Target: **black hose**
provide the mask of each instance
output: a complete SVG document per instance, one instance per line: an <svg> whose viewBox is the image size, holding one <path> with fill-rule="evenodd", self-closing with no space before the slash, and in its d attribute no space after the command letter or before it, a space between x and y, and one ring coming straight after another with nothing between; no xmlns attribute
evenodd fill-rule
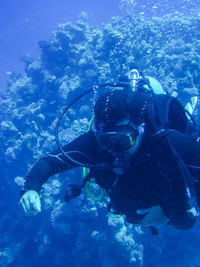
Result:
<svg viewBox="0 0 200 267"><path fill-rule="evenodd" d="M62 147L60 143L58 135L60 124L61 121L66 113L72 105L76 103L79 99L88 94L92 92L94 87L84 92L73 100L64 110L58 120L56 125L55 134L56 143L60 152L70 161L74 164L75 164L82 167L93 168L107 169L110 168L110 164L105 163L99 164L85 164L75 160L68 154L72 154L73 152L74 151L69 151L65 152ZM109 87L124 87L124 84L122 83L105 83L107 84L98 85L97 88ZM80 153L83 155L85 153L78 151L75 152ZM88 155L85 154L85 157L88 158ZM68 165L67 162L66 164Z"/></svg>

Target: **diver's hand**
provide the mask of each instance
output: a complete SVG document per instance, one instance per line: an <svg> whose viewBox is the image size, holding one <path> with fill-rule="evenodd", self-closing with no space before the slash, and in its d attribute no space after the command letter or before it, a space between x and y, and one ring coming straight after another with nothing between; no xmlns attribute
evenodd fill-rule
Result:
<svg viewBox="0 0 200 267"><path fill-rule="evenodd" d="M169 221L168 217L166 217L162 210L160 206L153 206L153 207L145 209L139 210L137 210L137 214L143 215L146 214L146 215L140 223L140 225L150 227L148 226L152 226L158 228L159 228L165 225Z"/></svg>
<svg viewBox="0 0 200 267"><path fill-rule="evenodd" d="M41 212L41 203L39 194L35 191L33 190L29 190L23 194L21 198L19 203L22 207L25 213L25 215L35 215L40 212Z"/></svg>

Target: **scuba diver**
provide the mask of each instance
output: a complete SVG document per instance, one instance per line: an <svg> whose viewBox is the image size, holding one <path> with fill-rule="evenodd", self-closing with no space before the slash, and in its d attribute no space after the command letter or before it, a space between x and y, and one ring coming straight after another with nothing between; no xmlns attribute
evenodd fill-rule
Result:
<svg viewBox="0 0 200 267"><path fill-rule="evenodd" d="M88 192L88 184L94 179L97 184L106 191L110 201L108 208L111 213L125 215L128 223L137 224L154 229L169 224L178 229L187 229L193 226L199 214L200 196L200 151L199 134L196 124L189 112L193 110L196 104L188 102L187 106L189 111L185 109L176 98L165 92L159 82L150 77L143 77L136 68L131 68L128 76L120 78L120 82L101 85L97 88L108 87L115 88L102 95L96 102L94 108L94 117L88 132L80 136L62 148L58 139L58 131L61 120L71 106L84 95L88 94L92 88L78 97L66 108L58 121L56 129L57 150L47 154L37 161L28 174L21 196L20 203L26 214L36 214L41 211L41 205L39 193L42 186L51 176L79 166L87 169L84 181L79 185L70 184L67 188L65 199L67 202L80 195L84 186Z"/></svg>

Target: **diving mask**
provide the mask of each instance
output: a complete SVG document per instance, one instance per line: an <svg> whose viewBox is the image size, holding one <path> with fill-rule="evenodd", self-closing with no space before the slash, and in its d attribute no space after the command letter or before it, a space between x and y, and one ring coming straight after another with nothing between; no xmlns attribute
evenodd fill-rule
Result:
<svg viewBox="0 0 200 267"><path fill-rule="evenodd" d="M99 144L100 149L115 152L122 152L127 150L131 148L135 143L136 139L138 135L138 131L135 129L119 131L118 129L114 129L116 130L101 132L96 132L95 134L97 138L98 146Z"/></svg>

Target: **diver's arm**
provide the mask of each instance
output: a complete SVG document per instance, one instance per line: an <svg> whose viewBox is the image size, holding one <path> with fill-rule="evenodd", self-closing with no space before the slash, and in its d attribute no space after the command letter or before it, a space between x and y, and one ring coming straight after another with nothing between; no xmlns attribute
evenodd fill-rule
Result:
<svg viewBox="0 0 200 267"><path fill-rule="evenodd" d="M196 217L192 217L188 214L187 209L188 207L185 198L182 198L182 199L175 197L177 198L170 199L165 203L161 205L162 210L165 215L169 218L169 222L168 223L169 225L173 225L176 229L182 229L182 230L191 228L195 223L196 219Z"/></svg>
<svg viewBox="0 0 200 267"><path fill-rule="evenodd" d="M51 176L57 173L62 172L71 168L79 166L78 163L72 162L68 159L61 153L59 151L55 151L48 154L37 161L30 171L27 177L24 188L21 192L21 198L19 203L22 207L26 215L35 215L41 211L41 204L40 199L39 192L42 186L47 180ZM93 160L97 155L96 150L97 146L96 139L93 132L89 132L74 140L74 141L63 147L64 152L77 151L74 153L70 153L70 156L78 162L90 164L94 164Z"/></svg>
<svg viewBox="0 0 200 267"><path fill-rule="evenodd" d="M69 160L60 152L57 150L46 155L37 161L33 166L29 173L28 173L24 188L26 192L28 190L33 190L39 192L42 186L48 179L50 177L55 174L63 172L79 165L74 163ZM92 164L93 162L90 161L90 158L95 158L97 154L96 151L97 144L96 143L96 139L93 132L89 132L74 140L74 141L63 147L64 152L71 151L79 151L82 153L75 153L69 154L72 158L83 163L88 163Z"/></svg>
<svg viewBox="0 0 200 267"><path fill-rule="evenodd" d="M181 133L175 132L177 133L171 133L170 137L171 143L172 141L173 146L176 150L186 165L188 170L189 170L194 188L193 189L196 195L196 198L198 206L197 208L200 207L200 143L190 136ZM188 221L187 216L183 216L183 220L185 219L188 223L189 225L189 219Z"/></svg>
<svg viewBox="0 0 200 267"><path fill-rule="evenodd" d="M184 183L184 179L178 180L176 176L172 181L172 187L173 191L171 196L166 200L161 203L161 206L164 213L169 219L169 224L173 225L176 229L186 229L191 228L194 224L197 218L192 218L188 213L189 206L186 197L186 189ZM176 153L175 157L179 156L182 161L188 169L191 175L191 179L194 179L194 184L196 188L195 178L200 180L200 144L195 139L188 135L177 131L172 130L168 132L168 136L170 144ZM197 192L197 200L200 200L199 192ZM190 166L193 166L197 168L191 168Z"/></svg>
<svg viewBox="0 0 200 267"><path fill-rule="evenodd" d="M187 229L191 228L194 224L196 220L196 218L192 218L188 215L186 211L182 211L182 209L177 202L173 207L164 205L162 207L160 206L154 206L150 208L141 210L137 210L138 215L139 214L144 214L145 216L140 222L139 224L143 226L152 226L158 228L162 227L166 224L172 225L177 229ZM178 205L175 210L174 206L175 206Z"/></svg>
<svg viewBox="0 0 200 267"><path fill-rule="evenodd" d="M170 140L173 147L184 162L188 168L192 176L200 180L200 142L198 142L192 137L186 134L176 131L170 131L168 135Z"/></svg>

